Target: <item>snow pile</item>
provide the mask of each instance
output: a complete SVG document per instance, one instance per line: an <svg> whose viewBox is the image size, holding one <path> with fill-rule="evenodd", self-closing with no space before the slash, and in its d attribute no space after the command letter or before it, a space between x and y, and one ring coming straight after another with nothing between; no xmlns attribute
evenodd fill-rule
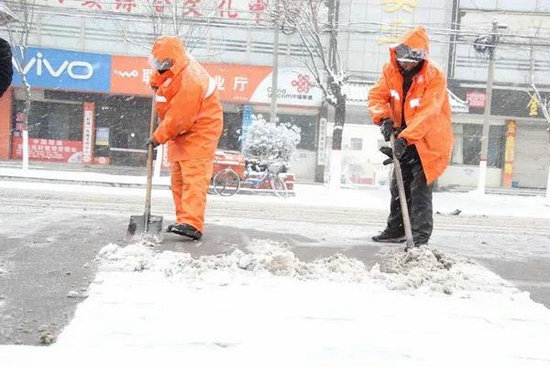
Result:
<svg viewBox="0 0 550 367"><path fill-rule="evenodd" d="M386 254L381 264L377 264L368 270L361 261L338 254L308 263L300 261L291 250L288 244L267 240L254 240L244 251L237 249L226 255L204 256L196 259L187 253L179 253L168 251L156 252L147 244L138 244L121 247L115 244L109 244L100 251L99 256L104 268L122 271L143 271L147 270L161 272L167 277L179 276L186 279L215 281L226 284L232 280L250 279L250 275L259 277L274 276L292 278L300 280L327 280L345 282L371 282L382 283L390 290L413 291L419 290L431 292L450 294L460 291L462 296L468 295L464 292L477 291L515 294L517 290L501 278L469 260L450 258L437 250L426 247L414 248L407 252L397 251Z"/></svg>
<svg viewBox="0 0 550 367"><path fill-rule="evenodd" d="M390 252L385 257L385 261L381 264L377 264L371 269L370 274L373 278L384 281L388 289L397 290L426 289L447 294L452 294L457 291L472 291L517 293L518 291L507 282L470 260L450 257L437 250L426 246L414 248L405 253L401 251Z"/></svg>
<svg viewBox="0 0 550 367"><path fill-rule="evenodd" d="M303 280L326 279L345 281L360 281L369 276L363 262L338 254L309 263L298 260L288 244L265 240L254 240L244 251L237 249L227 255L221 255L205 256L195 259L188 253L179 253L168 251L157 253L152 250L148 243L140 243L123 247L111 243L99 251L98 257L103 263L104 269L124 271L142 271L147 270L163 272L167 276L181 275L187 278L204 278L208 273L217 272L224 272L228 279L243 275L253 274L267 276L271 275L295 278Z"/></svg>

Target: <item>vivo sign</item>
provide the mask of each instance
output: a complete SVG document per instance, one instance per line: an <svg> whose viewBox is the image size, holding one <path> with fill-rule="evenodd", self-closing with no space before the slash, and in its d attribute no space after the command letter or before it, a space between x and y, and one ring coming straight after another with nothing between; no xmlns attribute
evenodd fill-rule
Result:
<svg viewBox="0 0 550 367"><path fill-rule="evenodd" d="M111 57L108 55L76 52L52 49L29 48L25 59L19 66L15 59L15 55L20 51L16 49L13 50L14 57L13 64L15 69L13 83L17 85L22 85L21 74L26 75L27 80L32 87L36 87L52 89L66 89L109 92L110 78Z"/></svg>

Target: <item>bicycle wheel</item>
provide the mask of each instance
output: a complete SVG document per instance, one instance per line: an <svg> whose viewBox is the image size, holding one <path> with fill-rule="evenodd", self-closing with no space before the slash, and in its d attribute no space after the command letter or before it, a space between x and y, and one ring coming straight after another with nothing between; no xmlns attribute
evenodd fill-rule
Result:
<svg viewBox="0 0 550 367"><path fill-rule="evenodd" d="M274 193L277 197L284 198L288 197L288 192L286 184L283 179L279 176L272 176L270 179L270 184L272 189Z"/></svg>
<svg viewBox="0 0 550 367"><path fill-rule="evenodd" d="M211 195L215 195L217 194L214 188L213 183L213 176L210 180L207 192L207 194Z"/></svg>
<svg viewBox="0 0 550 367"><path fill-rule="evenodd" d="M218 194L222 196L231 196L237 193L240 187L240 178L236 172L231 169L227 168L220 171L214 176L213 181L213 185L214 191Z"/></svg>

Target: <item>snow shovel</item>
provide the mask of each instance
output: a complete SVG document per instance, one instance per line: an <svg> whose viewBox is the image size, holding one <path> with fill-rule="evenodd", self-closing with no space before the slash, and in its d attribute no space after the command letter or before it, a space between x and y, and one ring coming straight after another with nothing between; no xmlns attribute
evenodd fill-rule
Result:
<svg viewBox="0 0 550 367"><path fill-rule="evenodd" d="M405 230L406 242L406 250L414 247L414 244L409 215L403 180L399 159L392 153L394 166L395 175L397 180L402 217ZM390 144L393 152L395 152L395 138L393 134L391 134L390 139Z"/></svg>
<svg viewBox="0 0 550 367"><path fill-rule="evenodd" d="M131 215L126 237L126 241L131 241L137 237L143 240L152 241L159 244L162 240L162 232L163 216L151 216L151 197L152 185L153 163L153 153L154 153L152 144L148 144L148 153L146 166L147 172L145 207L144 214L142 215ZM157 117L155 105L155 100L156 94L154 94L153 99L150 125L149 136L153 134Z"/></svg>

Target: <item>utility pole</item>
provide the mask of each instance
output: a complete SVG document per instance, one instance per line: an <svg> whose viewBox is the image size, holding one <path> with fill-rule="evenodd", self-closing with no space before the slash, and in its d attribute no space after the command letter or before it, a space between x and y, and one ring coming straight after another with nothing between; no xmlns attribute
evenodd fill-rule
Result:
<svg viewBox="0 0 550 367"><path fill-rule="evenodd" d="M273 68L272 73L271 94L270 122L276 125L277 119L277 106L278 84L278 64L279 42L279 4L278 0L276 0L276 16L277 14L276 22L274 30L273 51Z"/></svg>
<svg viewBox="0 0 550 367"><path fill-rule="evenodd" d="M488 45L489 60L488 75L484 114L484 120L482 132L481 143L482 143L480 155L478 190L479 194L484 194L485 192L487 169L488 146L489 140L489 130L491 113L492 93L494 77L494 73L495 55L496 47L499 41L499 36L498 32L499 26L496 20L493 20L492 27L492 31Z"/></svg>
<svg viewBox="0 0 550 367"><path fill-rule="evenodd" d="M340 189L342 173L342 145L343 129L345 121L345 100L342 95L340 82L333 80L339 69L338 44L339 7L339 0L328 0L328 21L330 25L330 34L328 54L328 62L332 71L328 78L328 84L327 89L331 91L335 97L334 114L334 122L332 134L332 144L330 156L329 175L329 189L334 190Z"/></svg>

